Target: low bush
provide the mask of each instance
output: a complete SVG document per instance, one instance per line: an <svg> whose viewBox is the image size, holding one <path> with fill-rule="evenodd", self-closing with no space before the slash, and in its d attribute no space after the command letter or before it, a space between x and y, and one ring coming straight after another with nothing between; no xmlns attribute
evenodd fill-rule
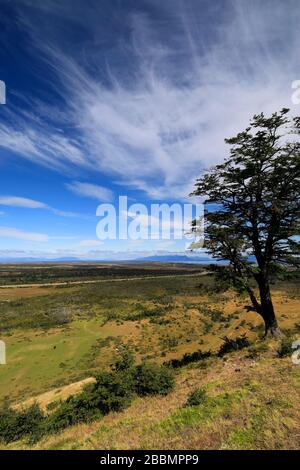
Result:
<svg viewBox="0 0 300 470"><path fill-rule="evenodd" d="M153 320L162 316L166 314L172 307L173 306L168 304L166 305L156 305L155 308L149 309L142 307L144 306L139 306L136 312L126 315L124 319L127 320L132 321L141 320L145 318L149 318Z"/></svg>
<svg viewBox="0 0 300 470"><path fill-rule="evenodd" d="M34 404L26 409L20 410L15 410L9 407L7 403L5 403L0 411L0 440L6 443L16 441L26 436L31 441L36 440L41 434L41 426L44 420L44 416L38 405Z"/></svg>
<svg viewBox="0 0 300 470"><path fill-rule="evenodd" d="M59 406L53 413L49 415L45 428L47 432L54 432L75 424L83 422L89 422L99 418L107 414L112 411L118 412L129 406L134 395L134 378L132 372L115 370L111 372L102 372L97 375L95 384L88 385L82 393L70 397Z"/></svg>
<svg viewBox="0 0 300 470"><path fill-rule="evenodd" d="M154 364L145 363L135 366L133 356L128 350L124 350L116 361L110 372L102 372L97 375L95 383L87 385L81 393L70 397L65 401L55 403L54 409L48 408L49 414L45 416L37 404L24 410L18 411L12 409L5 403L0 411L0 441L7 443L24 438L32 442L47 434L57 432L77 423L89 422L99 418L112 411L117 412L129 406L135 394L142 396L159 394L166 395L174 386L174 379L173 372L165 367Z"/></svg>
<svg viewBox="0 0 300 470"><path fill-rule="evenodd" d="M292 347L292 345L293 341L291 337L287 336L289 337L285 337L281 340L279 348L277 351L278 357L282 358L285 357L290 356L293 354L294 350Z"/></svg>
<svg viewBox="0 0 300 470"><path fill-rule="evenodd" d="M101 411L91 405L91 396L88 392L83 392L78 395L72 396L65 401L61 402L54 411L54 412L48 415L45 420L42 427L42 433L47 434L57 432L77 423L89 422L102 416Z"/></svg>
<svg viewBox="0 0 300 470"><path fill-rule="evenodd" d="M175 383L174 379L174 375L171 370L163 366L159 366L155 364L143 363L136 367L135 374L135 389L137 394L141 396L161 394L164 395L168 394L173 388Z"/></svg>
<svg viewBox="0 0 300 470"><path fill-rule="evenodd" d="M127 347L122 347L121 351L118 354L113 365L112 364L112 369L118 371L125 371L129 372L134 366L135 360L134 355L131 350Z"/></svg>
<svg viewBox="0 0 300 470"><path fill-rule="evenodd" d="M188 396L185 407L186 406L197 406L203 404L207 399L207 395L205 390L201 388L199 388L195 390Z"/></svg>
<svg viewBox="0 0 300 470"><path fill-rule="evenodd" d="M223 358L224 354L235 351L240 350L250 345L248 338L244 335L241 335L241 336L234 339L231 339L227 337L222 338L224 342L219 349L218 356Z"/></svg>
<svg viewBox="0 0 300 470"><path fill-rule="evenodd" d="M111 373L103 372L98 374L96 383L93 390L90 394L90 402L92 406L98 408L104 415L112 411L120 411L129 405L133 397L135 386L134 379L132 371L116 371Z"/></svg>
<svg viewBox="0 0 300 470"><path fill-rule="evenodd" d="M211 351L204 352L200 350L199 350L192 353L186 353L179 359L173 359L164 363L165 366L173 368L179 368L189 364L190 363L201 361L211 356Z"/></svg>
<svg viewBox="0 0 300 470"><path fill-rule="evenodd" d="M229 321L229 318L225 316L224 315L223 311L215 308L213 308L208 305L203 305L199 307L199 309L200 313L205 316L210 318L213 322L223 322L225 323Z"/></svg>

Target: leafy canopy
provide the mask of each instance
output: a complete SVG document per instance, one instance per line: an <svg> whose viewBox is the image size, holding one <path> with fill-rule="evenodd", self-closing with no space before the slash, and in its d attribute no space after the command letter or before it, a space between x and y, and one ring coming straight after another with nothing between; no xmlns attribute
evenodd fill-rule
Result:
<svg viewBox="0 0 300 470"><path fill-rule="evenodd" d="M290 265L298 265L300 244L298 235L300 231L299 203L300 197L300 117L292 119L287 118L288 109L284 109L268 118L263 113L255 115L248 128L235 137L224 140L231 145L230 155L223 163L214 167L197 181L194 195L204 196L210 210L205 210L205 246L214 258L228 260L237 275L244 277L250 275L255 277L261 273L267 274L279 267ZM257 264L249 263L250 256L255 257Z"/></svg>

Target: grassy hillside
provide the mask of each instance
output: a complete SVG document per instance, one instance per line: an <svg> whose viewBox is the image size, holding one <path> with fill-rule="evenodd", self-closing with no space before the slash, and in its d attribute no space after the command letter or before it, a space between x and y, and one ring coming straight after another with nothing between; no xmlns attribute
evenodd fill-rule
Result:
<svg viewBox="0 0 300 470"><path fill-rule="evenodd" d="M123 412L112 413L96 422L74 426L55 436L50 436L31 447L37 449L220 449L292 449L299 448L300 436L300 413L299 409L300 391L300 367L292 365L290 358L278 359L273 350L274 345L270 344L268 352L258 353L257 358L249 357L249 350L231 354L225 359L213 359L186 367L178 373L175 391L164 397L137 398L130 407ZM184 406L190 392L201 385L207 392L207 397L203 404L191 407ZM18 442L1 448L29 448L27 443Z"/></svg>
<svg viewBox="0 0 300 470"><path fill-rule="evenodd" d="M292 364L290 356L279 358L277 351L281 345L276 341L262 342L259 338L263 331L261 320L254 312L247 312L248 298L238 296L232 291L216 291L213 276L197 273L193 276L179 275L175 278L143 279L59 288L30 287L0 290L2 339L6 340L8 365L0 367L0 398L8 397L13 406L37 400L45 409L48 404L80 391L82 387L96 371L108 369L119 348L125 344L135 353L137 362L148 360L162 363L199 350L216 352L223 343L222 336L234 338L243 334L249 338L250 346L240 351L227 354L222 358L213 356L176 369L176 389L165 397L136 398L129 408L119 413L112 413L95 422L69 428L58 435L48 437L33 445L34 448L146 448L299 448L299 390L300 366ZM282 330L296 338L300 336L299 297L299 280L273 285L274 301ZM206 398L202 404L192 407L184 407L190 393L199 386L205 390ZM19 442L4 447L28 448L29 443Z"/></svg>

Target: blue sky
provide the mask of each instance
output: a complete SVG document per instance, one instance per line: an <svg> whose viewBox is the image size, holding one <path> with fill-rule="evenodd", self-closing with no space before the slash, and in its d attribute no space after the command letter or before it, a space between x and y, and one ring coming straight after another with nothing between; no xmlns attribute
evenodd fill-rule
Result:
<svg viewBox="0 0 300 470"><path fill-rule="evenodd" d="M130 201L149 205L153 202L185 202L196 178L206 168L223 160L228 152L223 140L244 128L253 114L263 111L267 113L289 106L293 114L300 112L291 101L291 82L300 78L299 54L300 32L300 1L198 0L42 0L0 0L0 79L7 84L7 104L0 106L0 258L17 257L41 257L47 259L68 256L93 259L127 258L158 252L181 252L184 248L182 241L98 241L96 235L96 208L99 203L108 202L116 203L119 195L127 195Z"/></svg>

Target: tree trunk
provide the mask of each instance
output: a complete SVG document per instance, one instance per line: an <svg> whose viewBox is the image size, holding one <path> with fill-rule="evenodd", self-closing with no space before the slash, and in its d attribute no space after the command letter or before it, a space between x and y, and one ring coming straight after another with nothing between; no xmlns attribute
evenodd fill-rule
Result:
<svg viewBox="0 0 300 470"><path fill-rule="evenodd" d="M257 300L255 295L253 291L248 284L247 286L246 284L246 289L251 300L253 306L253 310L260 314L261 314L261 306Z"/></svg>
<svg viewBox="0 0 300 470"><path fill-rule="evenodd" d="M272 300L271 295L269 283L268 279L266 277L262 277L259 281L259 287L261 303L261 309L260 313L263 318L265 325L265 337L273 336L278 338L281 334L276 318Z"/></svg>

